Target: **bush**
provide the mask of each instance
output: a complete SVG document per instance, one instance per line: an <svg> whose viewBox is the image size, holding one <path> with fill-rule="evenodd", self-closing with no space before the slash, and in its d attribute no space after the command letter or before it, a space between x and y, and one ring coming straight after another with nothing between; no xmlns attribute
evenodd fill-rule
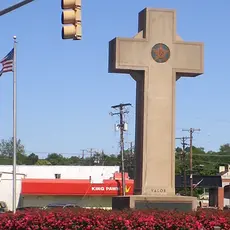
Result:
<svg viewBox="0 0 230 230"><path fill-rule="evenodd" d="M27 230L41 230L39 229L48 230L58 230L63 229L67 230L74 229L92 229L103 230L101 229L109 230L113 229L124 230L129 230L138 229L142 230L153 229L181 229L179 230L187 229L192 230L211 229L215 226L219 226L223 229L230 229L230 212L213 210L201 211L188 213L168 211L159 211L155 210L147 211L112 211L84 209L58 209L54 210L37 210L19 211L15 214L10 213L0 214L0 229Z"/></svg>

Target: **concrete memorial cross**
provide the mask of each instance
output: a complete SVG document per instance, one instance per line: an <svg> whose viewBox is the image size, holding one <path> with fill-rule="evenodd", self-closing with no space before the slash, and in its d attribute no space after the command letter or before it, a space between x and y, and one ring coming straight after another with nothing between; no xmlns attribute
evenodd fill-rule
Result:
<svg viewBox="0 0 230 230"><path fill-rule="evenodd" d="M135 142L136 160L135 195L171 196L175 196L175 156L174 152L175 146L175 92L176 82L181 76L194 77L203 73L203 43L193 42L184 42L176 35L176 14L174 10L156 9L151 9L147 8L139 13L139 24L138 29L139 33L133 38L116 38L109 42L109 72L118 73L127 73L131 75L136 82L136 138Z"/></svg>

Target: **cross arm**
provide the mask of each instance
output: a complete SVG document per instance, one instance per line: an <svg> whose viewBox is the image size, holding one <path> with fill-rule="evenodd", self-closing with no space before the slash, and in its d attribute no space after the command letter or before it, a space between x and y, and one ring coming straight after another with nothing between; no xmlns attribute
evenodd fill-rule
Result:
<svg viewBox="0 0 230 230"><path fill-rule="evenodd" d="M182 76L195 77L201 74L203 74L204 70L204 62L203 64L204 56L204 47L203 43L193 42L177 42L174 44L173 67L178 77Z"/></svg>
<svg viewBox="0 0 230 230"><path fill-rule="evenodd" d="M117 56L117 50L118 42L117 38L115 38L109 42L109 60L108 64L109 64L108 68L108 72L111 73L122 73L125 71L120 70L117 66L118 57Z"/></svg>
<svg viewBox="0 0 230 230"><path fill-rule="evenodd" d="M146 64L141 62L143 62L143 58L144 52L143 53L145 43L145 39L135 38L115 38L109 42L109 72L112 73L129 73L134 70L143 70L144 65Z"/></svg>

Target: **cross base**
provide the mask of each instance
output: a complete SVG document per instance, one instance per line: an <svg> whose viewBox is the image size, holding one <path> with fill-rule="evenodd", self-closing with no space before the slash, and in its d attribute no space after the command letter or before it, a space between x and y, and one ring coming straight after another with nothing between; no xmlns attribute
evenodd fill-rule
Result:
<svg viewBox="0 0 230 230"><path fill-rule="evenodd" d="M145 210L149 209L168 210L190 211L196 211L197 209L197 199L196 197L184 196L175 196L177 195L172 196L158 197L154 196L138 195L134 195L130 196L121 196L113 197L112 200L112 209L115 210L134 209L141 210L139 209Z"/></svg>

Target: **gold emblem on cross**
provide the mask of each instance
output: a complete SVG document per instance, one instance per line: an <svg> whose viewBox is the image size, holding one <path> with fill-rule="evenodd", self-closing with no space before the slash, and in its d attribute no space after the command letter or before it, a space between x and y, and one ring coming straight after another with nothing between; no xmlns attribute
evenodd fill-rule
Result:
<svg viewBox="0 0 230 230"><path fill-rule="evenodd" d="M167 61L170 57L170 50L167 45L166 45L162 43L158 43L153 46L151 54L152 54L152 58L158 63L163 63Z"/></svg>

